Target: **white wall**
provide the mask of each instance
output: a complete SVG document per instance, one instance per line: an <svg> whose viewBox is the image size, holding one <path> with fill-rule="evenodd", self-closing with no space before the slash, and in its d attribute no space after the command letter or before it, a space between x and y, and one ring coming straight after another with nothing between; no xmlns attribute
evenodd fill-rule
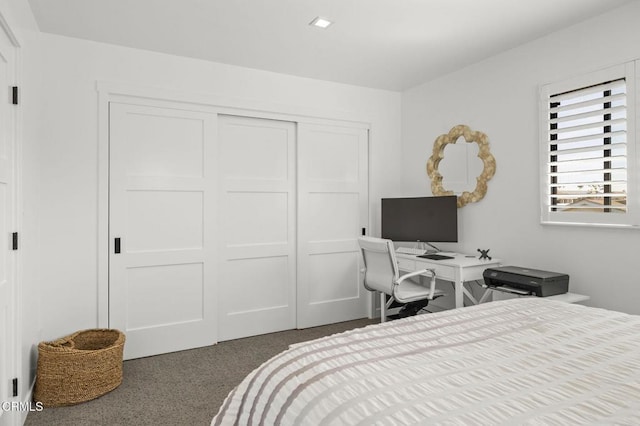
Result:
<svg viewBox="0 0 640 426"><path fill-rule="evenodd" d="M486 197L478 203L466 206L459 211L460 231L458 250L475 253L477 248L491 248L490 254L505 260L506 264L570 273L570 291L591 295L590 305L640 314L640 283L637 266L640 250L640 231L578 227L542 226L539 222L538 109L538 89L540 85L640 57L640 27L636 24L640 12L640 3L634 2L627 6L525 45L404 92L402 101L403 161L403 193L407 195L430 195L430 183L425 171L425 165L437 136L448 132L454 125L465 124L488 135L497 164L497 173L490 182Z"/></svg>
<svg viewBox="0 0 640 426"><path fill-rule="evenodd" d="M370 166L371 180L370 193L373 200L396 191L400 180L400 160L401 94L288 76L45 34L33 33L26 40L25 104L29 104L28 131L29 137L37 147L37 152L28 153L38 165L37 176L39 197L37 209L41 260L32 266L38 269L40 280L37 293L32 295L34 303L41 303L41 330L38 337L43 340L59 337L76 330L97 327L97 221L98 107L96 81L112 81L195 94L207 94L245 100L320 110L353 112L368 118L371 123Z"/></svg>

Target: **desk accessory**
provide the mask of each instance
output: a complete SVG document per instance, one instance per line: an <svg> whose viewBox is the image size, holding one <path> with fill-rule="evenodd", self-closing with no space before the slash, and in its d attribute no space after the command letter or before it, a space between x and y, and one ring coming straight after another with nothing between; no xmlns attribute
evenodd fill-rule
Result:
<svg viewBox="0 0 640 426"><path fill-rule="evenodd" d="M488 252L491 250L489 249L484 250L480 249L478 249L476 250L482 254L479 257L480 260L484 260L485 259L489 260L493 259L488 255Z"/></svg>

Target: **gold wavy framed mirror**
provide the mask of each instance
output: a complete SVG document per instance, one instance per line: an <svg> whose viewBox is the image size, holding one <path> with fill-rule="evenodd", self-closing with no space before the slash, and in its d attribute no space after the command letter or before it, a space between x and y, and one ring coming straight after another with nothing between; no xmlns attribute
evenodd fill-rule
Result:
<svg viewBox="0 0 640 426"><path fill-rule="evenodd" d="M440 135L434 142L432 154L427 163L427 173L431 181L431 189L434 196L455 195L453 191L447 190L443 187L443 178L438 169L440 163L444 158L445 147L449 144L455 144L462 136L467 143L478 143L478 156L483 163L483 171L476 179L476 186L473 192L465 191L458 195L457 202L458 208L462 207L469 203L481 200L485 195L487 191L487 183L494 176L496 169L496 162L489 148L489 143L487 135L481 132L471 130L467 125L457 125L450 130L448 134Z"/></svg>

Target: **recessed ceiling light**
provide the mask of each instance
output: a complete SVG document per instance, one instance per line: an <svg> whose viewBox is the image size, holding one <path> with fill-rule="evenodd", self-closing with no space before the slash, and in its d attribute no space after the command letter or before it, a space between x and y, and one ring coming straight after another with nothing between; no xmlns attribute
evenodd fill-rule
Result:
<svg viewBox="0 0 640 426"><path fill-rule="evenodd" d="M312 20L309 24L309 25L325 29L330 26L333 22L325 18L320 17L316 17L316 18Z"/></svg>

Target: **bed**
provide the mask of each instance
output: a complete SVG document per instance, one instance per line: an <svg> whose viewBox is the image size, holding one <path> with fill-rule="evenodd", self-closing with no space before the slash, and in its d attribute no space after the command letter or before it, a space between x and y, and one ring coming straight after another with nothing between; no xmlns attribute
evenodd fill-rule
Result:
<svg viewBox="0 0 640 426"><path fill-rule="evenodd" d="M324 425L460 424L640 424L640 317L617 312L537 298L523 298L495 302L373 325L294 345L257 368L232 391L212 421L212 425Z"/></svg>

